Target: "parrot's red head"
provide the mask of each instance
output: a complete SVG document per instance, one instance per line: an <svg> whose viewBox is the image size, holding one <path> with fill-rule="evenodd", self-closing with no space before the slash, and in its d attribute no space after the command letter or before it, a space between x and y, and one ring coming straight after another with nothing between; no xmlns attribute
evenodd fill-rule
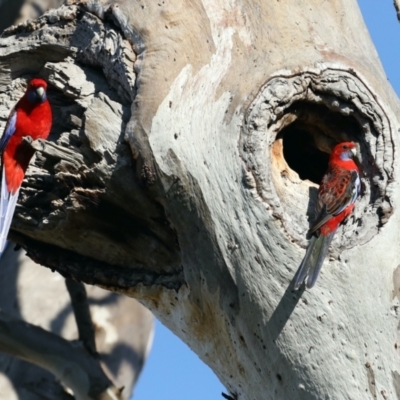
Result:
<svg viewBox="0 0 400 400"><path fill-rule="evenodd" d="M33 103L42 103L47 100L47 83L44 79L38 78L34 78L29 81L28 86L26 93L28 100Z"/></svg>
<svg viewBox="0 0 400 400"><path fill-rule="evenodd" d="M332 151L331 155L331 159L340 159L344 161L350 160L355 158L357 154L357 149L355 143L351 142L343 142L338 144L337 144Z"/></svg>

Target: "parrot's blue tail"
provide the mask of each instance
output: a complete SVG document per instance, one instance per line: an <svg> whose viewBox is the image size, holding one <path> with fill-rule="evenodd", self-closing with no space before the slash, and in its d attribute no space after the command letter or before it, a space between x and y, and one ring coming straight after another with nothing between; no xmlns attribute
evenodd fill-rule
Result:
<svg viewBox="0 0 400 400"><path fill-rule="evenodd" d="M2 172L1 192L0 197L0 253L4 250L14 211L16 206L19 193L19 189L13 194L8 191L7 185L5 177L5 169L3 165Z"/></svg>
<svg viewBox="0 0 400 400"><path fill-rule="evenodd" d="M305 280L307 288L312 288L317 280L318 276L332 240L336 231L335 231L325 236L321 234L318 236L312 236L311 238L304 258L297 273L294 287L296 291Z"/></svg>

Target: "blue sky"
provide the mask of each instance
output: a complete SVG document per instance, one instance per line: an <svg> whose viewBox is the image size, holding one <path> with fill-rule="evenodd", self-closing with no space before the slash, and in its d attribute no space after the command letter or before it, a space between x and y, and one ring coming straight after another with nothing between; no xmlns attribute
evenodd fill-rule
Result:
<svg viewBox="0 0 400 400"><path fill-rule="evenodd" d="M220 393L226 391L223 386L209 367L201 361L195 353L183 342L157 320L154 342L150 355L135 390L133 400L214 400L212 399L224 400Z"/></svg>
<svg viewBox="0 0 400 400"><path fill-rule="evenodd" d="M225 389L210 369L178 338L164 327L161 323L157 322L155 338L153 348L135 390L134 400L223 400L221 393ZM400 90L400 24L397 19L392 0L359 0L359 4L366 23L384 66L387 76L399 96Z"/></svg>
<svg viewBox="0 0 400 400"><path fill-rule="evenodd" d="M400 71L399 67L400 63L400 24L397 19L395 9L393 4L393 0L358 0L358 2L373 41L376 47L389 80L399 97L400 93Z"/></svg>

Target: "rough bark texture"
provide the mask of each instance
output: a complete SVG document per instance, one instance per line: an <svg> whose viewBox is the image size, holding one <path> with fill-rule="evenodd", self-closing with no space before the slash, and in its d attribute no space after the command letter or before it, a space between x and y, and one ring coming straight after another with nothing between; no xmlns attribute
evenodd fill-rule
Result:
<svg viewBox="0 0 400 400"><path fill-rule="evenodd" d="M34 260L66 275L138 298L208 363L229 390L240 399L368 399L400 396L398 347L399 265L399 169L398 156L399 102L388 82L363 22L355 0L261 1L202 0L157 2L119 1L71 3L32 22L7 30L0 41L0 114L4 119L17 98L22 94L25 78L35 73L48 78L55 121L50 141L31 144L39 150L28 172L13 225L12 237L23 246ZM358 142L365 171L364 192L353 215L337 234L317 285L313 290L294 292L292 280L305 252L305 235L312 217L317 185L327 166L327 156L333 144L346 138Z"/></svg>

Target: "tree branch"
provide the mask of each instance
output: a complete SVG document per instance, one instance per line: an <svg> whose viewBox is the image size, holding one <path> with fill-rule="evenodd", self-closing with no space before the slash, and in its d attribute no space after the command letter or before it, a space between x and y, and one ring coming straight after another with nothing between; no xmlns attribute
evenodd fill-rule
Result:
<svg viewBox="0 0 400 400"><path fill-rule="evenodd" d="M72 306L79 334L79 340L81 340L87 350L92 356L96 356L97 354L95 339L95 333L93 324L90 313L86 290L83 284L72 279L66 278L65 283L70 296Z"/></svg>
<svg viewBox="0 0 400 400"><path fill-rule="evenodd" d="M122 399L119 389L115 388L112 383L103 372L98 361L94 358L77 342L70 342L43 329L12 317L0 311L0 350L6 353L35 364L51 372L75 393L76 399L89 400L113 400Z"/></svg>
<svg viewBox="0 0 400 400"><path fill-rule="evenodd" d="M397 17L400 23L400 0L394 0L394 4L396 11Z"/></svg>

